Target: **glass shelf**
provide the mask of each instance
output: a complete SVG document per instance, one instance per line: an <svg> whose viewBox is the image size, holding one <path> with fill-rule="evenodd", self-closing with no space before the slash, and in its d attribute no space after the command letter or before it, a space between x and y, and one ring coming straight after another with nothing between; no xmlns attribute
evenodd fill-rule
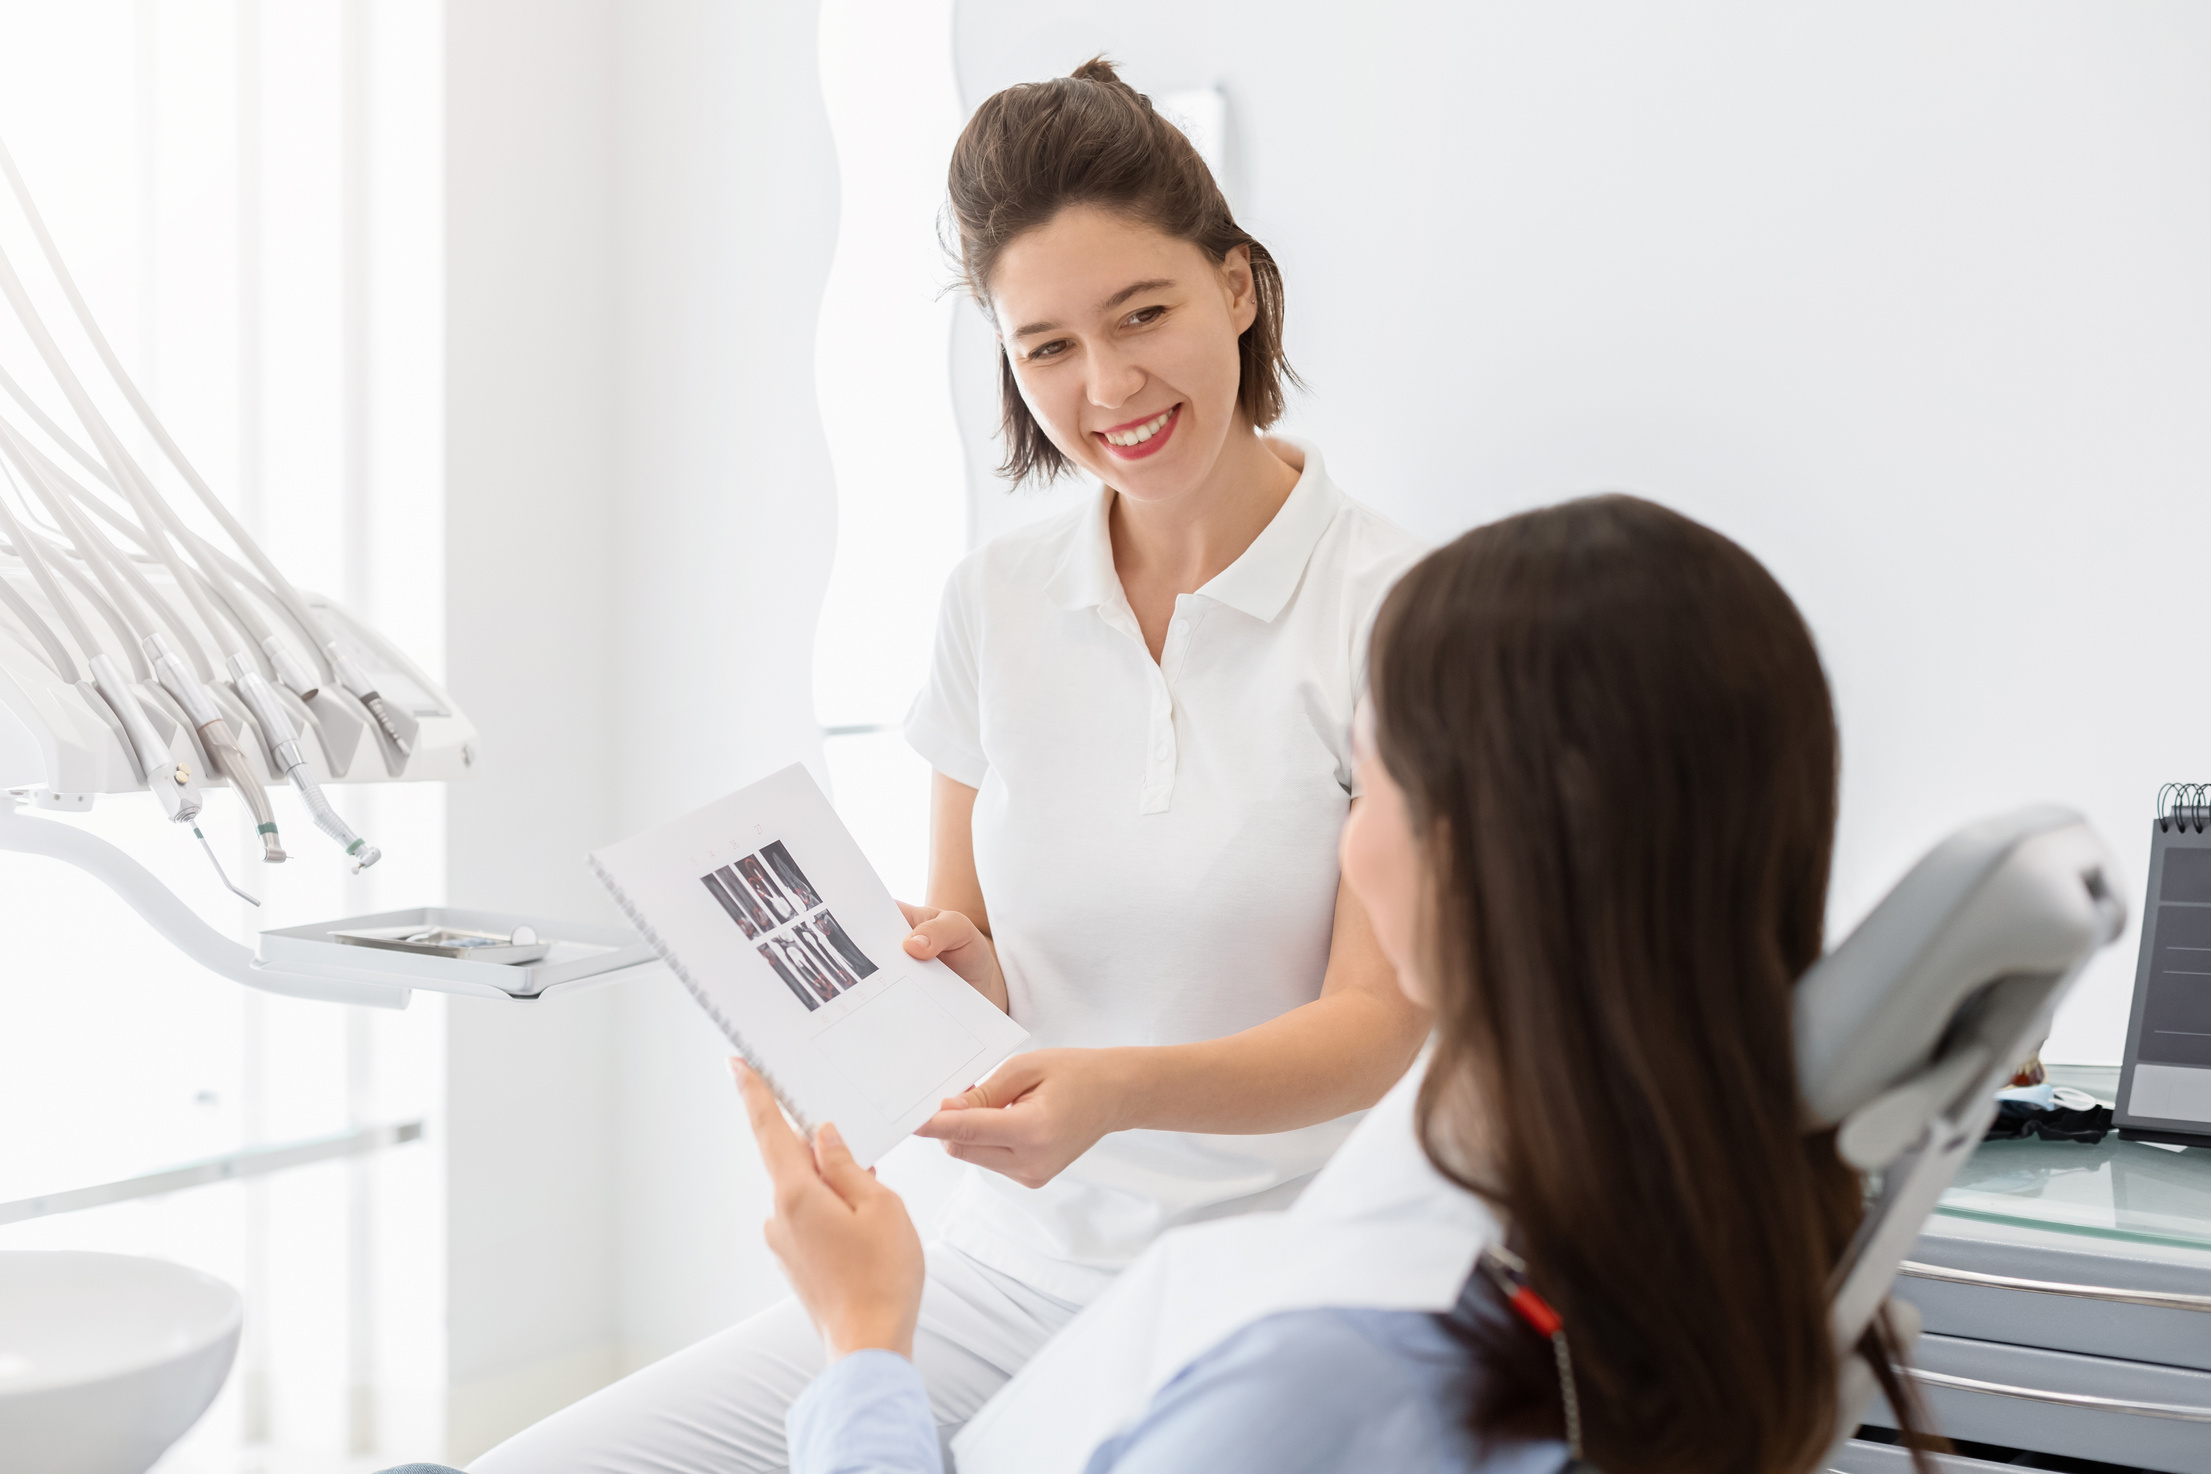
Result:
<svg viewBox="0 0 2211 1474"><path fill-rule="evenodd" d="M2090 1235L2109 1240L2211 1249L2211 1148L2194 1147L2178 1150L2147 1143L2122 1141L2114 1131L2094 1146L2034 1139L1984 1142L1965 1165L1935 1211L1942 1216ZM2115 1095L2117 1068L2051 1067L2052 1082L2083 1089L2108 1105Z"/></svg>

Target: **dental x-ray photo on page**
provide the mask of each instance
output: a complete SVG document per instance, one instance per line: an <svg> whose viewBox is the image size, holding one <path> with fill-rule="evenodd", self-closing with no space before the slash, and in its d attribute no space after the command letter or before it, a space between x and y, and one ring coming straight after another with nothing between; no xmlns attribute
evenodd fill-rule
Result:
<svg viewBox="0 0 2211 1474"><path fill-rule="evenodd" d="M1020 1046L1028 1033L939 961L913 959L902 947L910 929L878 876L803 766L796 764L690 814L592 854L591 867L644 937L803 1126L834 1120L862 1165L870 1164L935 1112L940 1099L964 1091Z"/></svg>

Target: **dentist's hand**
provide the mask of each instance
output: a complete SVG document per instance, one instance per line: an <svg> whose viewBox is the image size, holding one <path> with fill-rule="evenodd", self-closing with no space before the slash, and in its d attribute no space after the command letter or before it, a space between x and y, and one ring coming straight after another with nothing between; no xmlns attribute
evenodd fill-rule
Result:
<svg viewBox="0 0 2211 1474"><path fill-rule="evenodd" d="M903 943L907 954L920 960L939 959L1003 1011L1010 1011L1006 984L992 941L965 915L958 912L898 902L908 924L915 930Z"/></svg>
<svg viewBox="0 0 2211 1474"><path fill-rule="evenodd" d="M950 1156L990 1168L1031 1189L1044 1185L1106 1134L1125 1127L1137 1086L1127 1065L1135 1051L1112 1049L1043 1049L1014 1056L987 1080L942 1103L940 1111L916 1130L917 1135L943 1140Z"/></svg>
<svg viewBox="0 0 2211 1474"><path fill-rule="evenodd" d="M765 1224L765 1236L835 1359L860 1349L881 1348L911 1358L925 1271L921 1242L898 1195L857 1165L833 1124L819 1126L811 1147L790 1128L768 1086L739 1060L730 1061L774 1189L775 1214Z"/></svg>

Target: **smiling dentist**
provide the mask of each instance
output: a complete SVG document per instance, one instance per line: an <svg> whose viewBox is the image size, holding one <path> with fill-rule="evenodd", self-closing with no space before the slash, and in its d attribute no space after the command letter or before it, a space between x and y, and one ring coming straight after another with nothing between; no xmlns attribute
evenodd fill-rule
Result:
<svg viewBox="0 0 2211 1474"><path fill-rule="evenodd" d="M1034 1044L921 1128L972 1167L930 1248L913 1358L947 1437L1167 1227L1287 1204L1415 1057L1428 1020L1400 991L1360 904L1340 883L1336 846L1354 795L1351 726L1375 610L1420 545L1335 489L1314 447L1260 435L1284 408L1282 278L1266 250L1239 227L1196 149L1100 60L1065 78L1004 90L979 107L956 145L949 176L967 286L999 328L1007 477L1090 471L1102 487L1083 508L996 539L957 567L945 592L931 675L907 722L908 739L935 767L929 905L908 908L911 955L940 958L1030 1030ZM478 1460L477 1474L709 1474L785 1467L784 1413L826 1361L807 1311L793 1298L580 1402Z"/></svg>

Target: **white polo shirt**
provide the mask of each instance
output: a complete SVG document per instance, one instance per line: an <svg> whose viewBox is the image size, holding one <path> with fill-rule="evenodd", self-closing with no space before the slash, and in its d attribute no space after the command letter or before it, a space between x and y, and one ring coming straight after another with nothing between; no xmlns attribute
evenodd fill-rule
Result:
<svg viewBox="0 0 2211 1474"><path fill-rule="evenodd" d="M1318 998L1327 962L1338 881L1337 842L1352 793L1351 714L1364 685L1366 640L1382 596L1423 548L1414 538L1336 490L1313 446L1276 440L1272 447L1303 474L1282 508L1241 557L1194 594L1180 595L1159 662L1153 662L1115 570L1107 521L1111 490L1072 512L997 538L962 561L946 585L930 679L906 720L907 741L941 773L979 790L972 821L976 863L1015 1017L1040 1048L1180 1044L1234 1034ZM1040 1190L970 1165L943 1229L948 1240L984 1262L1054 1296L1086 1302L1166 1227L1286 1203L1356 1124L1355 1116L1289 1132L1251 1137L1142 1130L1110 1134Z"/></svg>

